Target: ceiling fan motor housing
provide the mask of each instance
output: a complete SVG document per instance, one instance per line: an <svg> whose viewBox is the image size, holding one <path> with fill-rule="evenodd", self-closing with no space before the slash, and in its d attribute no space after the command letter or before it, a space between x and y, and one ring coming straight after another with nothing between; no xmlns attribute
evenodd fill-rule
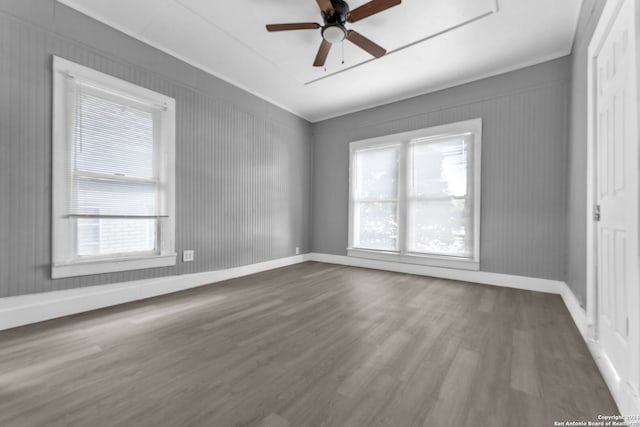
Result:
<svg viewBox="0 0 640 427"><path fill-rule="evenodd" d="M323 14L323 19L325 24L322 30L322 37L327 41L331 43L336 43L341 42L346 38L347 32L344 24L349 17L350 9L347 3L342 0L330 0L334 10L333 15Z"/></svg>
<svg viewBox="0 0 640 427"><path fill-rule="evenodd" d="M350 9L347 3L343 0L330 0L334 10L334 13L331 15L323 14L324 21L326 25L333 24L344 24L347 20L349 16Z"/></svg>

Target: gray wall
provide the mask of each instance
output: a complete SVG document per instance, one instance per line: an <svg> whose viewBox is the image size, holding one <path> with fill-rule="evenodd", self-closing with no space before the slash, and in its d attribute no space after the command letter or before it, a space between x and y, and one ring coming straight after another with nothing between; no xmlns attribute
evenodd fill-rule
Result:
<svg viewBox="0 0 640 427"><path fill-rule="evenodd" d="M295 247L327 253L346 254L347 226L348 141L477 117L484 118L482 205L481 267L483 271L565 280L583 303L585 299L586 181L586 48L605 1L584 0L573 56L420 97L337 118L313 125L260 99L51 0L0 0L0 297L232 267L292 255ZM196 249L196 262L166 268L50 281L51 57L55 54L174 97L178 104L177 131L177 250Z"/></svg>
<svg viewBox="0 0 640 427"><path fill-rule="evenodd" d="M178 274L208 271L254 263L294 255L297 245L303 254L310 249L312 129L309 123L221 80L211 76L51 0L0 0L0 297ZM196 249L196 261L172 267L58 280L50 280L51 146L51 107L52 55L57 55L173 97L177 100L177 230L177 250Z"/></svg>
<svg viewBox="0 0 640 427"><path fill-rule="evenodd" d="M569 165L568 170L567 245L568 251L566 281L582 305L586 308L586 261L587 193L586 189L587 179L586 171L587 165L587 51L589 43L605 4L605 0L584 0L580 16L572 54L572 71L570 132L568 146Z"/></svg>
<svg viewBox="0 0 640 427"><path fill-rule="evenodd" d="M317 123L315 127L312 251L342 255L346 254L348 223L348 145L351 141L479 117L483 119L481 235L481 271L560 280L565 278L566 175L567 155L569 85L571 59L567 57L557 60L438 92Z"/></svg>

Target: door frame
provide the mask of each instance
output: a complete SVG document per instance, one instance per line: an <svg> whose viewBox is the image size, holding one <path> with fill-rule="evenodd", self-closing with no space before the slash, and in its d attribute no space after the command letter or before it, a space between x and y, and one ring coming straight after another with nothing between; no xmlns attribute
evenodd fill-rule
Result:
<svg viewBox="0 0 640 427"><path fill-rule="evenodd" d="M640 329L640 321L637 312L629 312L631 355L628 362L635 366L629 366L630 378L620 378L599 343L597 271L597 246L596 234L597 223L593 219L593 212L596 201L596 168L597 66L596 60L620 10L629 2L634 2L638 0L608 0L606 3L588 47L588 67L587 80L588 84L587 133L587 248L586 260L587 300L586 305L587 327L587 338L593 354L607 384L621 412L625 415L640 414L640 397L638 392L640 384L640 347ZM640 46L636 40L635 60L636 74L639 70ZM640 28L639 6L632 4L636 12L636 28ZM637 292L629 296L636 301L635 306L640 306L640 297ZM636 89L636 96L640 104L640 83Z"/></svg>

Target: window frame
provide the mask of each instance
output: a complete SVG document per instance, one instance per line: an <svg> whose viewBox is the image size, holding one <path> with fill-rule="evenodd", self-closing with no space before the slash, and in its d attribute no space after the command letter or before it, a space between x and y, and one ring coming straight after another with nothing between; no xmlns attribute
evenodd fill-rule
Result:
<svg viewBox="0 0 640 427"><path fill-rule="evenodd" d="M175 236L175 99L58 57L53 56L53 114L52 227L51 275L53 279L177 265L177 255L174 248ZM157 233L156 248L152 253L148 252L90 256L77 256L77 219L71 215L69 210L72 194L70 182L76 172L73 161L75 143L74 139L75 91L75 82L79 82L108 99L130 106L138 105L151 110L154 118L154 143L156 147L153 161L157 168L158 181L163 190L158 195L162 204L163 218L156 221Z"/></svg>
<svg viewBox="0 0 640 427"><path fill-rule="evenodd" d="M377 260L470 270L480 270L481 176L482 118L477 118L421 129L351 142L349 146L349 186L348 239L347 256ZM417 253L408 251L409 215L408 186L411 172L410 153L412 141L416 139L431 138L436 139L469 133L473 139L470 152L472 156L470 174L472 195L467 195L473 202L472 212L473 230L473 257L465 257ZM398 251L379 250L354 247L355 233L355 201L356 187L355 166L356 152L367 149L382 148L386 146L400 146L400 154L398 174Z"/></svg>

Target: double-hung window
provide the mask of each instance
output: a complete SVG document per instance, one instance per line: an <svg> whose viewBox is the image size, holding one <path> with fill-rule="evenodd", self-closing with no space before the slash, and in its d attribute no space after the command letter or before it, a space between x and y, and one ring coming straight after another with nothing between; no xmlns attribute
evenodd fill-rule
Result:
<svg viewBox="0 0 640 427"><path fill-rule="evenodd" d="M467 121L361 141L352 142L350 146L350 176L349 255L376 259L455 268L479 269L481 118Z"/></svg>
<svg viewBox="0 0 640 427"><path fill-rule="evenodd" d="M168 97L60 58L54 57L53 213L52 277L56 278L175 265L174 236L175 223L174 214L175 101Z"/></svg>

